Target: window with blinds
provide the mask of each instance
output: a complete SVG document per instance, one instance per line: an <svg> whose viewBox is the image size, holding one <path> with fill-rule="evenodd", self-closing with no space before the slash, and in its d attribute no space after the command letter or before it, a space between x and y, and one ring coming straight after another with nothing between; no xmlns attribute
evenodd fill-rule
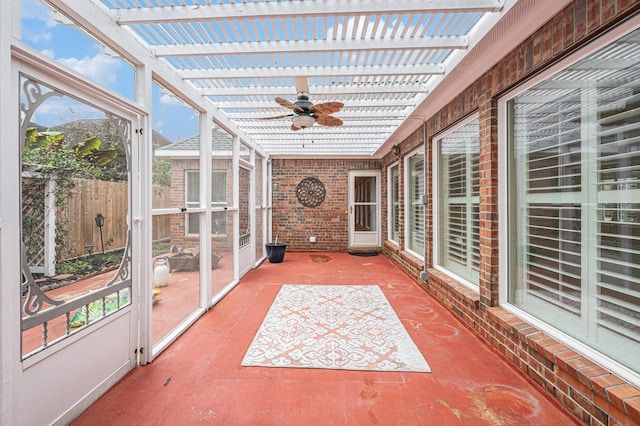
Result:
<svg viewBox="0 0 640 426"><path fill-rule="evenodd" d="M476 118L443 136L436 141L438 210L435 229L438 242L438 252L435 261L436 265L462 278L474 286L478 287L479 275L480 249L479 194L480 187L479 160L479 120Z"/></svg>
<svg viewBox="0 0 640 426"><path fill-rule="evenodd" d="M406 248L411 251L420 256L424 256L425 207L421 198L424 193L425 188L424 181L424 147L407 156L406 163L407 177L404 182L408 187L406 191L407 199L405 217L407 218L406 239Z"/></svg>
<svg viewBox="0 0 640 426"><path fill-rule="evenodd" d="M389 168L388 175L389 188L388 193L388 199L389 213L388 211L389 222L388 239L396 243L399 243L399 234L400 226L399 222L400 216L399 187L399 166L397 164Z"/></svg>
<svg viewBox="0 0 640 426"><path fill-rule="evenodd" d="M509 100L509 230L510 302L635 371L640 372L640 169L640 30L636 30Z"/></svg>
<svg viewBox="0 0 640 426"><path fill-rule="evenodd" d="M211 195L212 199L211 208L227 206L227 195L226 170L214 170L212 172ZM187 209L199 207L200 182L198 169L186 171L185 182L185 200ZM212 220L211 235L226 235L226 212L212 212ZM187 213L186 235L199 235L200 232L199 213Z"/></svg>

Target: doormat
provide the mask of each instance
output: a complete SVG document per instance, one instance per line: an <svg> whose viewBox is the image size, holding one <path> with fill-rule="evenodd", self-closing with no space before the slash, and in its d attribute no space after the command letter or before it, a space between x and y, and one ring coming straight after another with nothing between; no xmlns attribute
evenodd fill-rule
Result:
<svg viewBox="0 0 640 426"><path fill-rule="evenodd" d="M376 252L370 251L355 251L349 250L348 252L350 255L366 257L376 256L380 253Z"/></svg>
<svg viewBox="0 0 640 426"><path fill-rule="evenodd" d="M241 366L253 366L406 372L431 372L429 366L402 324L378 285L315 285L285 284L280 290L247 352Z"/></svg>

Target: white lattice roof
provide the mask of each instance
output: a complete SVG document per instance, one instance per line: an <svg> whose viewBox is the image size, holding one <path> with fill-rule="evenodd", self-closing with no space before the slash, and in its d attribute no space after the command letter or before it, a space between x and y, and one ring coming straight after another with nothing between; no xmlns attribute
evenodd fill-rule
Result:
<svg viewBox="0 0 640 426"><path fill-rule="evenodd" d="M392 1L360 0L101 0L119 26L128 28L156 55L175 69L178 75L211 100L219 110L249 137L271 155L373 155L422 103L463 57L468 49L484 36L508 8L508 0L396 0ZM293 103L300 90L309 92L310 103L341 102L345 107L331 115L343 121L344 125L331 127L315 124L299 131L291 131L291 116L268 120L264 118L296 113L275 102L277 96Z"/></svg>

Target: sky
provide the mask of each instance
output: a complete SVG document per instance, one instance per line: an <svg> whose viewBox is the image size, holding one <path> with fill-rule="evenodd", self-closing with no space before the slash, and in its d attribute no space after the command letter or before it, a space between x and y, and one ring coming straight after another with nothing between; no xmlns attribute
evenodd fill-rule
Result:
<svg viewBox="0 0 640 426"><path fill-rule="evenodd" d="M22 41L26 44L61 64L78 72L101 85L105 86L128 98L133 100L134 88L134 72L132 67L124 61L105 53L101 46L83 32L72 26L61 23L65 19L52 15L51 9L37 0L22 0L21 18L22 30ZM200 127L196 112L186 107L176 98L163 92L158 85L154 83L152 112L153 120L153 128L173 142L197 135ZM71 110L75 118L94 118L95 113L75 102L71 102L66 98L53 97L49 99L38 108L34 121L45 126L53 126L69 120ZM85 114L89 117L76 117Z"/></svg>
<svg viewBox="0 0 640 426"><path fill-rule="evenodd" d="M134 88L134 71L132 67L70 24L63 16L54 14L50 8L36 0L22 0L22 41L61 64L74 70L128 98L133 100ZM161 90L157 84L153 86L152 119L153 129L172 141L187 139L198 134L199 128L197 113L183 104L179 99ZM303 55L301 60L310 62L300 64L287 62L298 59L298 55L262 55L250 59L236 57L224 58L232 68L246 66L246 60L259 60L267 62L248 66L278 67L283 66L333 66L333 63L323 63L330 58L340 65L385 65L402 61L412 62L416 58L404 56L424 55L417 51L404 53L402 59L388 52L371 55L361 55L341 53L322 55ZM477 13L463 19L458 16L451 18L446 14L410 18L409 15L383 17L382 23L389 19L388 25L368 25L366 38L383 38L382 28L401 34L422 34L447 35L450 31L466 33L482 14ZM282 20L268 20L265 31L260 24L257 32L245 31L241 27L231 28L227 21L220 24L213 22L211 27L218 28L221 24L226 30L208 30L207 34L201 34L203 38L225 42L235 41L276 40L286 38L283 31L287 30L289 35L300 38L314 37L313 33L301 34L297 20L287 18ZM52 98L38 110L36 123L47 126L58 124L69 111L61 100ZM360 30L364 29L364 21L341 17L335 19L329 16L326 29L323 25L318 25L327 34L316 34L320 39L334 32L341 34L344 27L347 33L352 33L356 24ZM308 17L307 31L314 27L314 18ZM442 62L450 51L445 50L439 53ZM378 18L370 17L370 23ZM190 4L194 0L185 0ZM430 61L439 59L434 57Z"/></svg>

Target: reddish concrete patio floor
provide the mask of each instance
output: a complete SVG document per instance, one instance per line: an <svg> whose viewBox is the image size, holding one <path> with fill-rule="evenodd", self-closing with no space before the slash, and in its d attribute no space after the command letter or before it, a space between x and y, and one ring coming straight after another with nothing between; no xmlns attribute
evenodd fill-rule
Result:
<svg viewBox="0 0 640 426"><path fill-rule="evenodd" d="M298 253L288 252L282 264L266 263L246 275L237 287L149 365L136 368L80 416L73 425L185 425L189 424L256 425L559 425L580 424L473 334L462 323L383 256L359 257L343 253ZM409 373L254 367L241 367L241 361L281 285L287 283L312 284L376 284L380 286L402 322L432 368L432 373Z"/></svg>

